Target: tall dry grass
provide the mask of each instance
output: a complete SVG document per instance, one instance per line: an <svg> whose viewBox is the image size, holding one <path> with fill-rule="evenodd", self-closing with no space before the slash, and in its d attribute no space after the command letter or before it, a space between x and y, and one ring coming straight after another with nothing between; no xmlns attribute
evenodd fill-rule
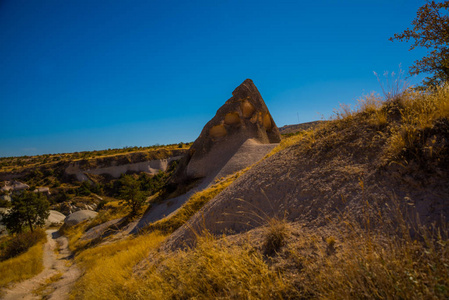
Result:
<svg viewBox="0 0 449 300"><path fill-rule="evenodd" d="M362 97L355 106L343 105L336 111L331 121L323 124L317 129L297 137L293 140L286 141L288 147L294 145L300 145L300 151L312 150L318 158L322 153L353 141L357 138L364 143L360 148L369 147L374 144L381 145L382 157L386 164L394 163L407 164L413 160L422 165L433 163L437 168L449 162L448 147L447 141L449 133L449 86L445 86L426 91L417 91L410 89L403 91L394 97L385 99L373 94Z"/></svg>
<svg viewBox="0 0 449 300"><path fill-rule="evenodd" d="M156 263L151 264L149 269L141 281L141 288L138 294L141 299L237 299L283 299L290 296L298 295L292 285L285 281L277 271L270 269L264 260L263 255L254 249L249 244L241 246L234 245L225 239L218 241L209 235L205 234L199 238L196 248L167 254L160 254Z"/></svg>
<svg viewBox="0 0 449 300"><path fill-rule="evenodd" d="M77 284L76 297L88 299L203 299L449 299L449 234L445 227L429 228L419 224L414 228L409 227L399 212L396 219L382 214L376 219L360 221L342 214L341 218L320 229L301 228L298 224L273 223L262 230L260 248L250 243L238 244L228 239L216 239L207 234L199 238L195 247L168 253L156 250L158 243L164 238L156 233L83 251L77 259L87 272ZM305 132L284 141L275 152L291 146L298 145L320 155L346 143L348 138L355 140L367 136L369 140L360 139L365 147L369 147L375 137L382 142L376 142L384 157L389 160L408 159L407 152L414 151L414 155L431 155L438 158L444 157L447 146L439 137L446 137L444 127L449 117L449 88L440 88L434 91L420 93L409 91L386 101L373 95L365 96L355 109L345 106L334 119L316 130ZM200 195L173 219L162 220L158 228L169 232L186 222L192 214L218 192L220 188ZM144 258L146 267L137 272L132 270Z"/></svg>
<svg viewBox="0 0 449 300"><path fill-rule="evenodd" d="M30 248L24 253L12 258L8 259L4 261L0 262L0 288L3 288L9 284L15 282L21 281L32 277L40 273L43 269L43 245L46 241L46 238L36 244Z"/></svg>
<svg viewBox="0 0 449 300"><path fill-rule="evenodd" d="M310 298L317 299L447 299L449 295L449 246L448 231L444 229L431 230L422 226L411 236L408 230L389 235L379 230L375 231L366 229L365 224L360 224L352 220L346 220L334 227L334 235L324 240L319 236L313 233L303 234L290 249L295 260L300 266L300 276L296 281L297 288ZM313 249L313 256L303 249Z"/></svg>
<svg viewBox="0 0 449 300"><path fill-rule="evenodd" d="M397 111L400 116L400 121L395 124L391 129L391 134L387 151L388 157L395 158L401 157L407 159L411 159L411 155L419 157L426 153L431 156L437 156L442 153L446 148L446 143L442 140L449 130L449 86L437 88L431 91L422 92L414 91L409 91L399 98L393 103L389 104L390 109Z"/></svg>
<svg viewBox="0 0 449 300"><path fill-rule="evenodd" d="M165 237L159 233L152 233L150 234L137 237L99 246L85 250L76 257L76 262L84 271L83 275L77 282L72 292L72 296L76 299L138 299L136 295L141 288L133 275L133 267L148 256L150 250L154 249L163 241Z"/></svg>

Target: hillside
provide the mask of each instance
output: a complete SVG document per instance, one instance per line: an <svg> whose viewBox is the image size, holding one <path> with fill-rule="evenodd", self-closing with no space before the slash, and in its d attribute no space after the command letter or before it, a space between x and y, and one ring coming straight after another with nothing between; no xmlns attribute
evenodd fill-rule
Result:
<svg viewBox="0 0 449 300"><path fill-rule="evenodd" d="M448 104L447 91L441 91L437 99L426 99L414 94L405 94L403 98L382 103L379 98L366 98L356 112L343 112L334 120L323 124L319 128L296 136L294 144L255 165L206 206L172 237L169 243L176 247L194 237L192 231L205 229L215 234L222 234L229 231L239 233L261 225L262 220L253 214L259 214L266 218L282 217L289 221L301 222L308 227L315 228L326 225L343 214L353 216L357 219L374 218L376 214L391 216L393 207L400 209L410 208L410 213L405 219L415 218L418 213L421 224L428 225L441 222L441 218L449 215L449 187L446 182L449 177L449 139Z"/></svg>
<svg viewBox="0 0 449 300"><path fill-rule="evenodd" d="M446 221L449 211L449 93L448 87L426 92L406 91L397 97L386 99L370 96L360 100L358 107L340 110L333 119L307 128L291 126L302 130L284 136L278 144L274 120L268 124L256 116L270 115L252 81L245 81L234 96L220 109L179 164L176 171L168 173L164 180L167 185L158 191L157 197L150 198L145 213L133 218L121 218L105 209L96 219L59 230L68 237L70 249L74 252L74 263L83 271L69 293L76 299L212 299L350 299L355 298L444 299L449 297L449 234ZM216 150L224 141L237 141L225 154ZM197 162L214 160L221 159L215 167L202 168ZM198 172L188 171L190 167L207 172L205 176L196 178ZM245 115L247 102L258 108ZM217 126L221 126L226 134L215 135ZM266 138L265 133L272 134L274 143ZM173 181L183 187L173 190ZM251 140L253 134L261 140ZM201 156L192 155L201 151Z"/></svg>
<svg viewBox="0 0 449 300"><path fill-rule="evenodd" d="M134 291L143 299L149 295L158 298L222 297L227 298L309 298L345 298L376 297L417 299L429 297L444 298L448 296L449 261L448 236L444 226L449 206L447 179L449 175L448 89L443 89L428 95L407 92L399 98L384 101L377 98L366 98L356 110L339 112L334 120L287 138L264 159L252 166L220 181L215 185L191 197L180 211L150 225L138 238L156 236L161 229L167 236L161 247L151 246L150 255L145 259L134 259L133 279L120 281L129 285L122 296ZM90 269L77 288L93 287L89 282L99 275L104 281L108 277L100 276L100 264ZM81 260L88 259L87 255L113 247L106 245L85 252ZM102 298L94 288L89 297ZM110 255L110 260L120 260L122 255ZM111 283L108 288L117 288L119 284ZM178 229L178 223L188 221Z"/></svg>

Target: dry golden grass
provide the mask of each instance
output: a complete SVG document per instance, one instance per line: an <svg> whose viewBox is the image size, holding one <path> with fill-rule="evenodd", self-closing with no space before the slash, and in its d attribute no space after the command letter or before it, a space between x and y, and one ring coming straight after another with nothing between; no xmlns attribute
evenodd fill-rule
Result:
<svg viewBox="0 0 449 300"><path fill-rule="evenodd" d="M273 153L296 144L301 152L312 150L316 158L320 158L331 150L337 147L342 148L350 143L352 147L357 147L361 150L371 151L375 147L382 152L383 165L394 163L405 165L414 160L423 166L430 163L437 167L448 160L447 135L449 128L449 86L425 92L417 92L409 89L396 97L386 101L372 94L362 98L354 108L344 104L336 111L332 121L324 123L315 129L287 139L278 147L274 149ZM355 145L356 140L359 144Z"/></svg>
<svg viewBox="0 0 449 300"><path fill-rule="evenodd" d="M84 242L80 241L80 239L84 233L90 221L86 221L74 226L68 227L64 225L59 229L59 233L67 237L70 251L75 252L76 252L83 248L86 244L86 242Z"/></svg>
<svg viewBox="0 0 449 300"><path fill-rule="evenodd" d="M40 273L43 269L43 244L47 241L45 240L38 243L32 247L26 252L16 257L0 262L0 288L3 288L9 284L15 282L21 281L32 277Z"/></svg>
<svg viewBox="0 0 449 300"><path fill-rule="evenodd" d="M438 135L445 132L449 117L449 87L442 87L430 92L422 93L416 92L406 92L402 97L397 99L394 108L399 111L402 121L391 129L391 135L388 148L386 153L388 157L395 158L407 156L405 152L411 149L413 155L419 155L421 151L429 152L431 156L438 156L443 151L441 143L438 139Z"/></svg>
<svg viewBox="0 0 449 300"><path fill-rule="evenodd" d="M154 249L164 240L164 236L157 232L148 235L144 235L134 238L124 240L117 242L88 249L84 251L76 257L76 261L79 266L84 269L83 275L77 282L72 295L76 299L136 299L136 295L140 288L133 276L133 267L142 260L148 256L150 250Z"/></svg>
<svg viewBox="0 0 449 300"><path fill-rule="evenodd" d="M325 241L318 235L314 233L303 234L289 249L290 255L297 262L299 278L294 279L297 288L310 298L319 299L447 299L449 295L449 243L447 232L431 232L422 226L413 238L407 234L401 234L387 235L379 231L375 232L369 231L352 221L345 221L345 224L338 224L334 232L338 237L328 237Z"/></svg>
<svg viewBox="0 0 449 300"><path fill-rule="evenodd" d="M293 145L300 143L300 141L304 139L305 136L311 134L315 131L314 129L310 129L310 130L299 132L296 134L283 138L279 144L279 145L272 149L273 150L264 157L267 158L277 153L282 150L287 148Z"/></svg>
<svg viewBox="0 0 449 300"><path fill-rule="evenodd" d="M311 230L277 219L261 230L258 248L249 242L235 243L225 238L217 240L209 235L200 236L195 247L168 253L155 250L163 237L155 233L83 251L76 259L87 270L75 289L76 298L101 299L289 299L449 299L449 245L448 230L442 227L432 230L420 225L410 229L399 213L396 219L379 215L378 219L362 223L344 215L326 227ZM375 145L389 161L407 158L407 151L413 151L415 157L422 152L430 157L444 157L443 149L448 146L438 139L439 131L449 118L449 88L441 88L433 92L421 93L407 92L398 97L386 102L372 95L363 98L356 109L344 106L335 119L314 130L307 131L283 140L269 155L298 144L303 151L312 151L318 155L332 155L332 149L356 140L349 149L370 149ZM182 225L199 209L234 180L222 181L209 190L194 195L176 215L152 224L149 229L159 229L170 232ZM131 270L147 256L146 268L137 273ZM364 184L361 179L360 184L364 190Z"/></svg>
<svg viewBox="0 0 449 300"><path fill-rule="evenodd" d="M387 235L381 230L366 230L366 224L360 224L352 219L343 219L320 231L300 229L296 224L282 224L276 227L274 235L283 241L269 257L264 256L264 247L256 248L249 241L236 243L224 238L218 240L206 233L198 238L195 248L166 253L157 251L156 247L164 237L156 233L87 250L77 257L77 262L85 269L85 273L74 290L75 299L296 299L446 299L449 295L449 243L447 230L431 231L423 227L416 228L413 237L409 235L405 223L400 224L397 234ZM262 246L267 239L267 231L262 231ZM132 270L140 262L141 267L138 274ZM284 235L295 227L294 234Z"/></svg>
<svg viewBox="0 0 449 300"><path fill-rule="evenodd" d="M282 278L281 274L269 268L261 254L253 249L250 245L236 246L224 240L217 241L207 234L198 239L197 247L190 250L180 251L166 255L159 253L157 262L152 264L146 274L139 279L141 288L136 293L138 299L252 299L284 299L287 295L292 296L297 294L293 287Z"/></svg>
<svg viewBox="0 0 449 300"><path fill-rule="evenodd" d="M85 221L79 224L70 227L63 225L59 230L60 233L68 238L69 244L69 249L73 252L78 252L91 245L91 241L80 240L83 234L91 228L109 221L125 217L130 213L130 209L118 201L111 201L106 204L104 209L93 219Z"/></svg>
<svg viewBox="0 0 449 300"><path fill-rule="evenodd" d="M123 205L122 201L113 201L115 202L110 202L105 205L104 209L101 210L95 218L91 220L86 229L87 230L96 226L112 220L122 218L127 216L130 214L131 210L128 206Z"/></svg>
<svg viewBox="0 0 449 300"><path fill-rule="evenodd" d="M268 219L268 224L265 228L265 233L264 249L265 253L269 255L273 255L281 249L285 244L288 237L290 233L290 226L284 217L284 219L274 218Z"/></svg>

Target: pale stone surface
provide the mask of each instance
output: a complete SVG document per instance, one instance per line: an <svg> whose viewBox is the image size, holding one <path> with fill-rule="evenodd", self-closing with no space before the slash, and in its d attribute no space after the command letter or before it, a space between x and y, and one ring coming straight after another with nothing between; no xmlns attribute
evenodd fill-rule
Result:
<svg viewBox="0 0 449 300"><path fill-rule="evenodd" d="M98 215L98 213L90 210L81 210L73 213L66 217L64 221L65 225L69 226L73 226L78 224L86 220L94 218Z"/></svg>
<svg viewBox="0 0 449 300"><path fill-rule="evenodd" d="M45 223L46 226L49 226L53 224L63 224L66 217L65 215L59 212L54 210L50 210L49 213L49 215Z"/></svg>
<svg viewBox="0 0 449 300"><path fill-rule="evenodd" d="M120 178L121 174L125 174L128 172L145 172L155 176L160 171L165 171L169 165L172 161L177 160L181 158L181 156L175 156L166 159L162 159L146 161L142 162L119 165L97 168L86 170L81 169L77 163L73 163L66 168L65 173L68 175L75 175L78 181L84 181L89 180L85 173L97 175L106 174L111 176L115 178Z"/></svg>

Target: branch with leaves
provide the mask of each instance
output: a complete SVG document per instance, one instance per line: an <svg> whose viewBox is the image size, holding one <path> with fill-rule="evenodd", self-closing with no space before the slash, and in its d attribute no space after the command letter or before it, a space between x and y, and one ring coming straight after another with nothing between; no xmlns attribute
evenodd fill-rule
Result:
<svg viewBox="0 0 449 300"><path fill-rule="evenodd" d="M449 1L444 1L440 3L431 0L417 10L417 17L412 21L413 29L408 28L401 33L397 34L390 38L390 41L398 40L407 42L414 41L410 48L411 51L417 47L423 47L429 49L428 55L417 61L410 68L409 73L412 75L423 73L430 73L433 75L427 78L423 81L424 87L433 87L446 84L449 80L449 18L448 13L449 5Z"/></svg>

